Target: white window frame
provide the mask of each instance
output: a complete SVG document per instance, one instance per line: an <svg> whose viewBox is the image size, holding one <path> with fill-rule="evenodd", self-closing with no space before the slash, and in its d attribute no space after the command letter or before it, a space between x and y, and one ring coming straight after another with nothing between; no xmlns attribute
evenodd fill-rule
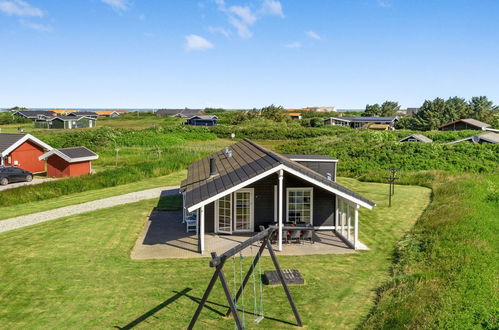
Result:
<svg viewBox="0 0 499 330"><path fill-rule="evenodd" d="M238 190L233 193L232 202L232 232L235 233L254 232L254 188L243 188ZM237 201L236 194L239 192L249 192L250 194L250 229L241 230L237 230L236 227L236 205Z"/></svg>
<svg viewBox="0 0 499 330"><path fill-rule="evenodd" d="M215 233L232 234L233 230L233 194L229 194L229 195L224 196L221 198L228 197L230 198L230 231L219 231L219 200L218 198L215 202Z"/></svg>
<svg viewBox="0 0 499 330"><path fill-rule="evenodd" d="M313 225L313 207L314 209L313 187L290 187L286 188L286 222L289 222L289 192L292 191L306 191L310 192L310 220L311 218L310 225L314 226Z"/></svg>

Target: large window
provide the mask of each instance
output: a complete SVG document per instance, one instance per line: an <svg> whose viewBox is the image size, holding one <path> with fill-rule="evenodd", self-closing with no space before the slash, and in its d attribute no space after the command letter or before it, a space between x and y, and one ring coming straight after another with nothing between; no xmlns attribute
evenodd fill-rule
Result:
<svg viewBox="0 0 499 330"><path fill-rule="evenodd" d="M287 188L287 221L295 223L303 222L312 224L313 214L313 188Z"/></svg>

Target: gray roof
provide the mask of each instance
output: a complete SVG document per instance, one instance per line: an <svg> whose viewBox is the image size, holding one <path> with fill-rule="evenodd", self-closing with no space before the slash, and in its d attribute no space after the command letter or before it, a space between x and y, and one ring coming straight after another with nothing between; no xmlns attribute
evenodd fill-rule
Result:
<svg viewBox="0 0 499 330"><path fill-rule="evenodd" d="M364 202L374 207L375 203L337 183L328 179L322 175L282 155L278 154L266 149L247 139L245 139L230 146L232 152L232 156L228 157L223 150L189 165L187 179L182 182L181 187L185 194L185 206L188 208L204 201L210 198L274 168L280 165L284 165L302 174ZM215 159L218 175L210 178L209 167L210 157Z"/></svg>
<svg viewBox="0 0 499 330"><path fill-rule="evenodd" d="M391 122L398 119L398 117L351 117L343 116L341 117L331 117L324 119L327 120L331 119L342 120L352 122Z"/></svg>
<svg viewBox="0 0 499 330"><path fill-rule="evenodd" d="M447 143L448 144L453 144L465 141L471 141L469 142L479 143L483 141L486 142L495 144L499 144L499 134L490 131L486 131L479 134Z"/></svg>
<svg viewBox="0 0 499 330"><path fill-rule="evenodd" d="M86 148L87 147L82 147L62 148L58 148L57 150L62 153L68 157L73 159L78 158L90 157L97 156L97 154Z"/></svg>
<svg viewBox="0 0 499 330"><path fill-rule="evenodd" d="M337 159L330 157L326 155L313 155L295 154L281 154L284 156L292 160L298 159L315 160L330 160L334 162L338 161Z"/></svg>
<svg viewBox="0 0 499 330"><path fill-rule="evenodd" d="M0 133L0 153L4 152L6 150L26 135L27 134L22 134L4 133Z"/></svg>
<svg viewBox="0 0 499 330"><path fill-rule="evenodd" d="M94 112L88 111L77 111L79 112L74 112L67 115L73 117L76 116L98 116L98 114Z"/></svg>
<svg viewBox="0 0 499 330"><path fill-rule="evenodd" d="M218 117L213 115L195 115L197 116L193 116L187 119L191 120L194 119L209 120L213 120L218 119Z"/></svg>
<svg viewBox="0 0 499 330"><path fill-rule="evenodd" d="M400 140L399 142L404 142L408 141L411 137L415 139L416 139L421 142L428 143L433 142L433 140L423 135L419 134L412 134Z"/></svg>
<svg viewBox="0 0 499 330"><path fill-rule="evenodd" d="M198 115L203 115L204 111L201 109L161 109L156 111L156 115L161 116L175 116L179 117L188 118Z"/></svg>
<svg viewBox="0 0 499 330"><path fill-rule="evenodd" d="M466 118L468 119L460 119L452 122L446 123L440 126L441 127L449 126L458 122L463 122L469 125L474 126L480 128L484 128L491 127L491 125L477 120L470 118Z"/></svg>
<svg viewBox="0 0 499 330"><path fill-rule="evenodd" d="M52 120L59 119L64 121L79 120L82 118L87 118L94 119L96 118L92 118L80 115L75 115L71 116L56 116L52 118L50 118L46 119L50 121Z"/></svg>
<svg viewBox="0 0 499 330"><path fill-rule="evenodd" d="M26 111L16 111L13 113L18 114L30 118L35 118L39 116L54 116L55 114L54 112L50 111L33 110L30 110Z"/></svg>

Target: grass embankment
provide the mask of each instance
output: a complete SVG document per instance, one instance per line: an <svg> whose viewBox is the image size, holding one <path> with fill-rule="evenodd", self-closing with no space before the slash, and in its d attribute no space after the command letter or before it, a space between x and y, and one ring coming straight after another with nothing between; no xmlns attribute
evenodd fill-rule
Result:
<svg viewBox="0 0 499 330"><path fill-rule="evenodd" d="M7 206L0 208L0 220L50 210L71 205L74 205L110 197L153 188L165 186L177 186L186 176L186 170L182 170L165 176L157 177L119 186L82 192L66 195L59 197L46 200L30 202L19 205Z"/></svg>
<svg viewBox="0 0 499 330"><path fill-rule="evenodd" d="M0 234L0 306L0 328L106 328L132 326L151 328L185 329L205 289L213 270L208 267L207 259L175 259L131 261L129 254L152 209L158 204L156 199L79 215ZM425 188L410 186L397 187L393 208L386 207L386 185L360 183L349 178L340 181L379 204L373 211L361 210L360 239L372 249L354 254L285 257L278 257L284 269L300 269L306 280L306 285L291 288L305 325L310 329L351 328L360 323L372 306L375 288L388 279L387 271L395 243L410 229L429 201L430 191ZM246 314L247 328L293 328L293 316L281 287L265 287L263 291L266 318L258 325L253 325L250 314ZM217 284L199 321L198 328L233 328L233 319L220 317L227 307L221 287ZM252 296L253 289L250 285L245 294L248 313L253 311ZM271 260L263 257L263 269L272 269ZM232 285L232 267L228 265L227 276Z"/></svg>
<svg viewBox="0 0 499 330"><path fill-rule="evenodd" d="M391 279L380 288L377 304L362 327L369 329L382 329L417 328L421 329L438 328L449 329L498 328L499 284L499 243L497 234L499 233L499 173L482 176L467 174L450 177L437 174L433 175L427 173L428 178L427 183L433 187L433 201L411 232L398 244ZM420 181L422 176L415 179Z"/></svg>

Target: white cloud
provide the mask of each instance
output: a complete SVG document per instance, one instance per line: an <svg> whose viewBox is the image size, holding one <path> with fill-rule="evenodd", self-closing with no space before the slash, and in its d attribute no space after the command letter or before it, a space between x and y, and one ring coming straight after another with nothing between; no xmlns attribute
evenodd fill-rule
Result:
<svg viewBox="0 0 499 330"><path fill-rule="evenodd" d="M53 29L51 26L43 24L34 23L24 20L20 20L21 25L27 28L40 32L45 33L49 33L53 31Z"/></svg>
<svg viewBox="0 0 499 330"><path fill-rule="evenodd" d="M249 38L253 35L250 28L255 24L257 20L266 15L270 15L284 17L281 3L276 0L264 0L261 6L257 11L248 6L242 6L236 5L228 7L227 8L225 0L213 0L219 10L227 15L228 23L234 27L241 38Z"/></svg>
<svg viewBox="0 0 499 330"><path fill-rule="evenodd" d="M282 6L280 2L281 1L271 0L264 0L261 10L264 14L280 16L280 17L284 17Z"/></svg>
<svg viewBox="0 0 499 330"><path fill-rule="evenodd" d="M306 33L309 37L317 40L321 40L323 38L320 35L313 31L307 31Z"/></svg>
<svg viewBox="0 0 499 330"><path fill-rule="evenodd" d="M124 11L128 9L129 4L128 0L100 0L104 3L110 6L115 10L120 11Z"/></svg>
<svg viewBox="0 0 499 330"><path fill-rule="evenodd" d="M284 47L292 49L301 48L302 46L302 44L300 42L296 41L288 44L285 44Z"/></svg>
<svg viewBox="0 0 499 330"><path fill-rule="evenodd" d="M206 39L198 35L192 34L185 37L186 42L185 43L185 49L188 51L203 51L214 48L214 45Z"/></svg>
<svg viewBox="0 0 499 330"><path fill-rule="evenodd" d="M230 31L227 30L223 28L219 27L214 27L210 26L208 27L207 28L210 33L218 34L216 33L221 34L228 38L231 34Z"/></svg>
<svg viewBox="0 0 499 330"><path fill-rule="evenodd" d="M0 11L8 15L20 16L24 16L43 17L44 13L41 9L34 7L27 3L21 0L13 0L9 1L0 1Z"/></svg>

